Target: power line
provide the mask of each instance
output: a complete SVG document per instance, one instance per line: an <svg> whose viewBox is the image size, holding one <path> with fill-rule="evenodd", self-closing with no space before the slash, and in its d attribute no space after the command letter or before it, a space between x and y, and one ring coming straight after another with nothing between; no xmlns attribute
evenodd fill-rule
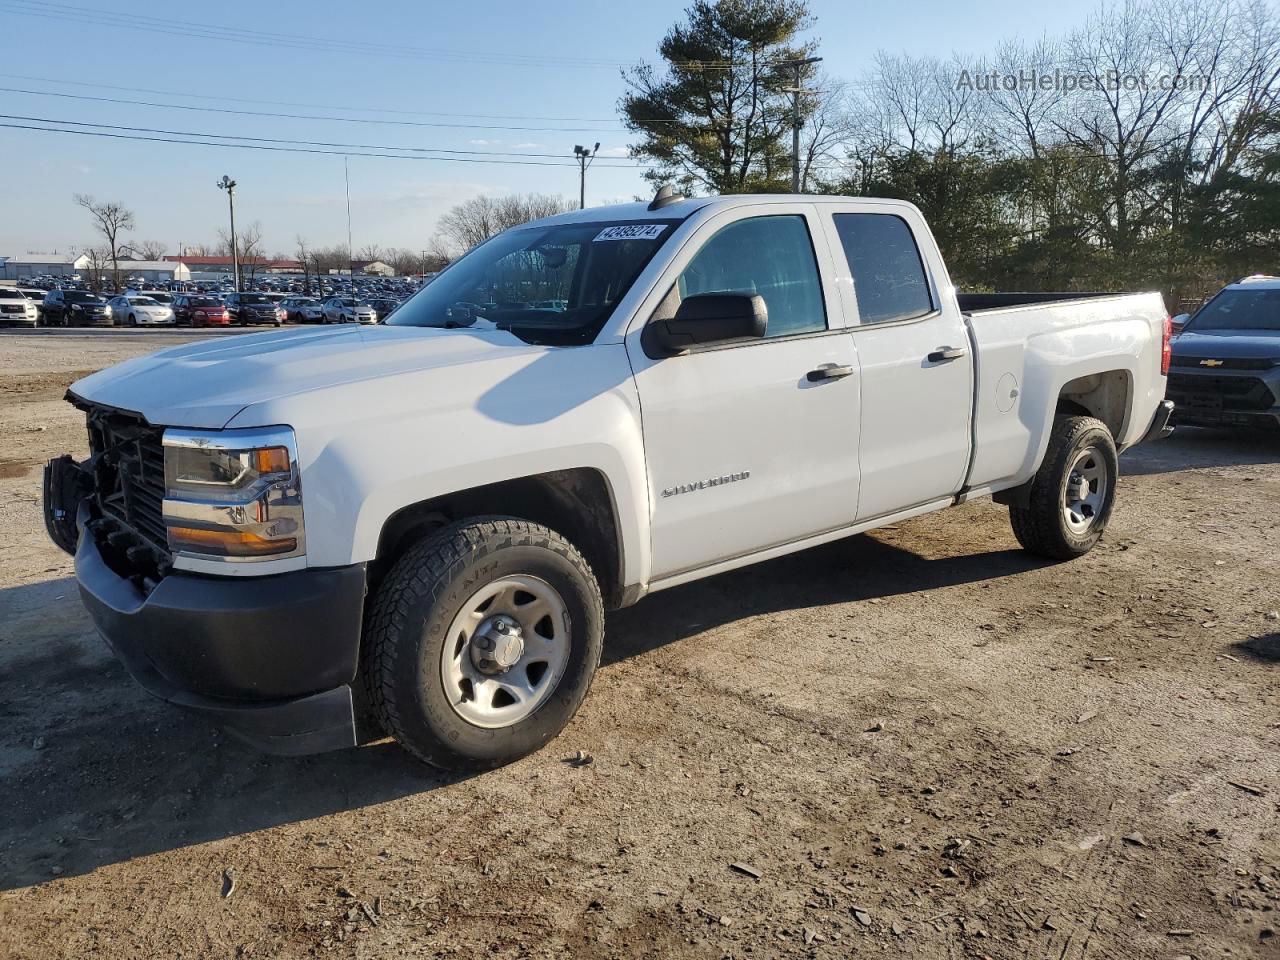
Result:
<svg viewBox="0 0 1280 960"><path fill-rule="evenodd" d="M233 140L263 143L384 151L399 151L428 154L436 153L485 157L562 158L564 154L554 153L538 153L415 147L411 146L316 141L282 138L269 138L244 135L229 135L124 125L77 121L64 119L0 114L0 119L58 124L77 127L87 127L143 133L222 140ZM609 166L637 166L637 164L609 162L614 159L621 161L626 158L604 158L602 162Z"/></svg>
<svg viewBox="0 0 1280 960"><path fill-rule="evenodd" d="M2 0L11 13L103 27L182 37L312 51L363 53L370 56L528 67L539 66L618 69L620 62L592 58L475 52L319 37L300 34L282 34L259 31L248 32L232 27L191 22L175 23L171 19L123 14L43 0Z"/></svg>
<svg viewBox="0 0 1280 960"><path fill-rule="evenodd" d="M10 87L0 87L1 92L85 101L181 110L194 112L226 114L272 118L432 128L499 130L518 132L583 132L590 133L613 132L626 132L621 128L536 126L514 126L498 124L473 124L344 117L243 110L186 104L171 104L123 98L100 97L84 94L75 94L56 91L44 91Z"/></svg>
<svg viewBox="0 0 1280 960"><path fill-rule="evenodd" d="M0 72L0 77L13 79L147 94L224 102L263 104L267 105L339 110L346 112L394 114L408 116L429 116L483 119L591 123L615 123L618 118L575 117L484 114L472 112L412 111L386 108L357 107L344 105L283 101L170 91L116 85ZM649 119L641 122L651 123L680 121L669 119Z"/></svg>
<svg viewBox="0 0 1280 960"><path fill-rule="evenodd" d="M181 37L309 51L340 53L362 53L370 56L500 66L604 69L616 69L632 66L628 62L591 58L504 53L500 54L326 38L292 33L282 34L257 31L246 33L236 28L189 22L179 24L165 18L122 14L42 0L0 0L0 6L8 6L10 14L44 18L87 25ZM795 59L785 59L755 61L696 60L670 63L673 68L694 71L728 71L750 67L754 69L792 65Z"/></svg>
<svg viewBox="0 0 1280 960"><path fill-rule="evenodd" d="M99 130L65 129L56 127L14 123L0 123L0 128L16 129L100 137L121 140L156 142L236 149L338 156L389 158L403 160L529 166L575 167L577 163L531 160L495 159L467 157L407 155L399 153L369 152L283 146L251 143L223 143L179 138L116 133Z"/></svg>

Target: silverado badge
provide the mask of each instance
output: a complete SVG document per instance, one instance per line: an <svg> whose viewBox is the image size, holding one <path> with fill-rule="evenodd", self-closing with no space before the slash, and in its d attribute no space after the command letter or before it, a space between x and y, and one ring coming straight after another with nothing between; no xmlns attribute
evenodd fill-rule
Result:
<svg viewBox="0 0 1280 960"><path fill-rule="evenodd" d="M1199 365L1207 367L1221 367L1225 361L1217 359L1201 359Z"/></svg>

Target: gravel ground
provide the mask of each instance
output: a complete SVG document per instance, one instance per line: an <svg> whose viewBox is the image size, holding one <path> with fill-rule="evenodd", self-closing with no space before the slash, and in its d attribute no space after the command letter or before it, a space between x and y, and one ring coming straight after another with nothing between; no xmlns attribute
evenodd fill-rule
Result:
<svg viewBox="0 0 1280 960"><path fill-rule="evenodd" d="M83 419L59 398L75 376L192 333L103 331L0 334L0 799L0 957L747 957L1235 958L1280 956L1280 581L1280 439L1190 429L1124 456L1117 512L1103 545L1072 564L1044 564L1018 551L1002 508L984 501L656 595L610 617L605 661L581 714L547 750L494 773L460 778L421 768L391 742L305 759L266 758L142 694L98 641L78 600L70 561L46 540L38 511L39 463L58 452L85 453ZM581 750L594 762L566 764Z"/></svg>

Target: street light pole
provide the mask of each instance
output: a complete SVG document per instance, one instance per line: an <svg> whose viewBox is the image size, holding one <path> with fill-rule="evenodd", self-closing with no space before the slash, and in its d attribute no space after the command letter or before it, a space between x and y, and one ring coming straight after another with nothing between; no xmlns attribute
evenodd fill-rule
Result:
<svg viewBox="0 0 1280 960"><path fill-rule="evenodd" d="M227 193L229 203L231 248L233 263L235 293L239 293L241 289L238 253L238 242L235 225L234 214L234 190L237 184L226 175L215 184Z"/></svg>
<svg viewBox="0 0 1280 960"><path fill-rule="evenodd" d="M789 90L793 96L793 108L792 183L791 193L796 194L800 193L800 135L801 129L800 96L803 91L801 84L802 69L806 66L823 61L821 57L812 57L791 62L795 72L795 86Z"/></svg>
<svg viewBox="0 0 1280 960"><path fill-rule="evenodd" d="M600 147L600 143L596 142L593 148L588 149L580 145L575 145L574 149L580 168L580 209L585 209L585 173Z"/></svg>

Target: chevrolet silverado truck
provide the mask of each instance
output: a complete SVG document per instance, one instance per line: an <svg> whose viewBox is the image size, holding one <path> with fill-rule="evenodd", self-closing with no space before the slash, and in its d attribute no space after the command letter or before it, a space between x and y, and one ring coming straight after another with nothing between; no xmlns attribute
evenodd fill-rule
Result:
<svg viewBox="0 0 1280 960"><path fill-rule="evenodd" d="M1168 432L1169 321L1159 295L957 294L926 223L914 205L896 201L786 195L683 199L664 190L652 201L565 213L503 232L461 257L381 324L278 331L177 345L75 381L66 398L87 416L89 458L51 460L45 475L45 520L54 542L73 554L82 597L100 632L142 687L275 753L317 752L391 735L421 760L451 768L488 769L534 751L563 729L583 700L601 657L605 612L668 588L989 495L1009 506L1014 536L1030 552L1063 561L1090 551L1113 513L1120 450Z"/></svg>
<svg viewBox="0 0 1280 960"><path fill-rule="evenodd" d="M1172 345L1172 368L1168 383L1168 395L1176 404L1176 421L1187 425L1213 427L1238 427L1274 430L1280 427L1280 277L1254 276L1227 286L1190 317L1181 314L1172 321L1179 332Z"/></svg>

